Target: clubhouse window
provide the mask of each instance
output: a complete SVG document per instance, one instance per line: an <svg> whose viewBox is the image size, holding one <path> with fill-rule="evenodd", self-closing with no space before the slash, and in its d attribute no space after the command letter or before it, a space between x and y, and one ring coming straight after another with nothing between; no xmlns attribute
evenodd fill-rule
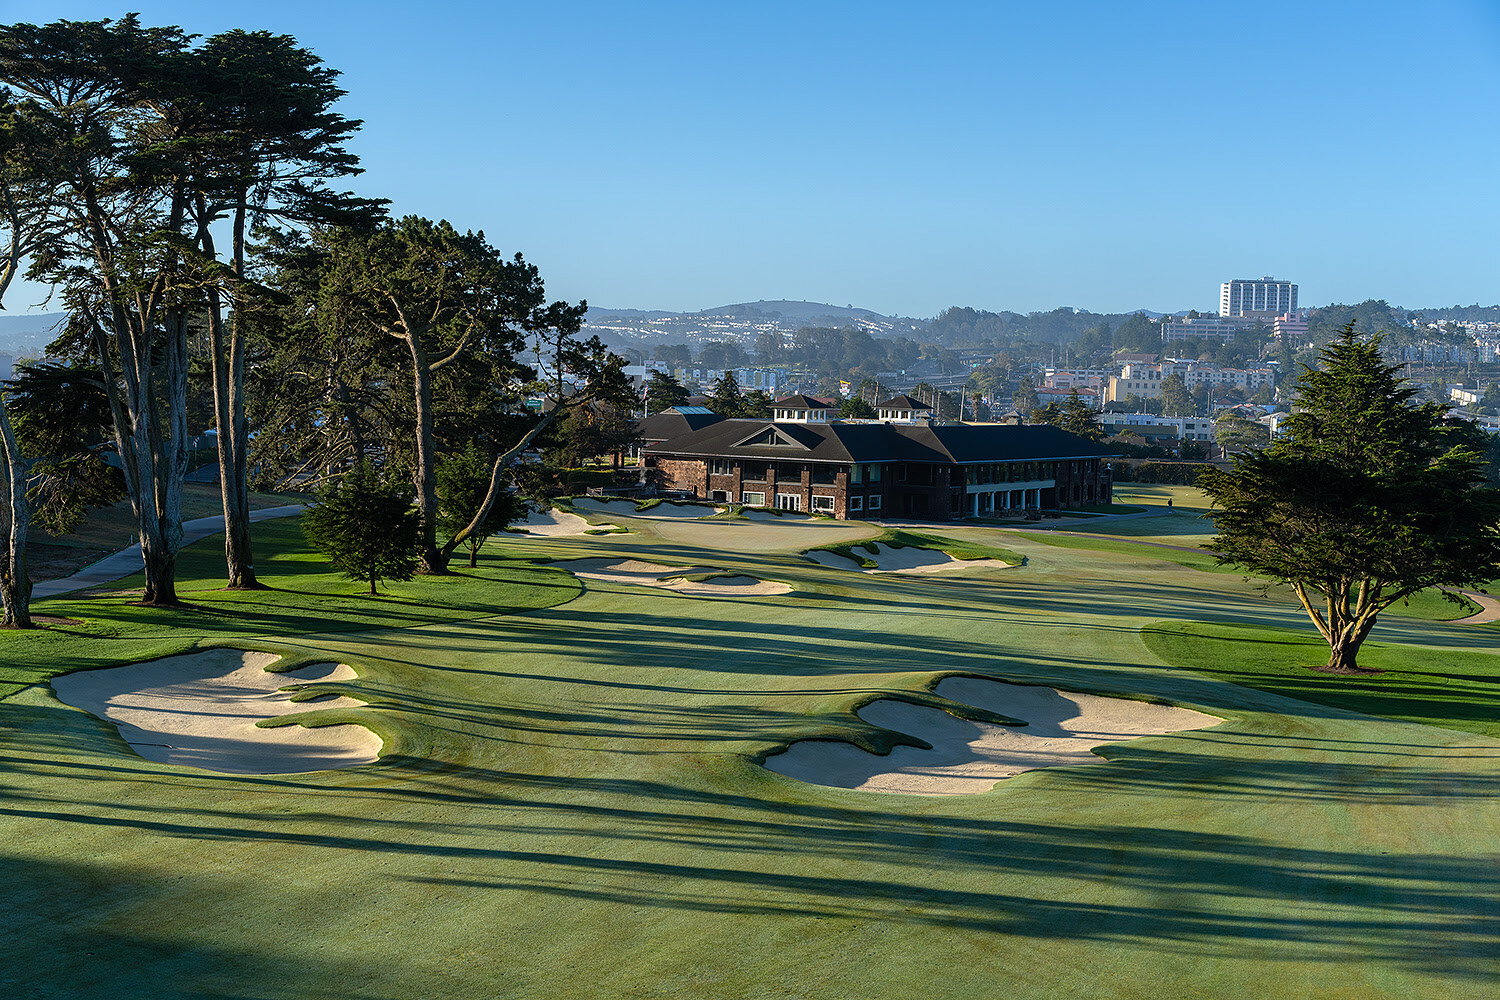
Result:
<svg viewBox="0 0 1500 1000"><path fill-rule="evenodd" d="M826 495L814 495L811 499L811 509L814 511L823 511L830 512L835 509L835 497Z"/></svg>
<svg viewBox="0 0 1500 1000"><path fill-rule="evenodd" d="M753 506L764 506L765 502L765 492L743 492L741 495L741 501L744 505Z"/></svg>
<svg viewBox="0 0 1500 1000"><path fill-rule="evenodd" d="M863 497L850 497L848 503L848 509L851 511L859 511L863 509Z"/></svg>
<svg viewBox="0 0 1500 1000"><path fill-rule="evenodd" d="M876 510L881 508L882 504L882 499L879 495L868 497L867 510Z"/></svg>

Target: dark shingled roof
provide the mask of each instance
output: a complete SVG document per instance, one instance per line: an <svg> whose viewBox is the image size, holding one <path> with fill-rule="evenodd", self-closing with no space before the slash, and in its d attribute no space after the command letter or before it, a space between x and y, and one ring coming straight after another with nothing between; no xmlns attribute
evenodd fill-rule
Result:
<svg viewBox="0 0 1500 1000"><path fill-rule="evenodd" d="M833 409L834 405L819 399L802 394L796 394L776 399L773 405L784 408Z"/></svg>
<svg viewBox="0 0 1500 1000"><path fill-rule="evenodd" d="M900 394L877 404L877 409L898 409L931 410L932 407L906 394Z"/></svg>
<svg viewBox="0 0 1500 1000"><path fill-rule="evenodd" d="M648 445L672 439L724 421L722 416L711 411L681 413L674 409L670 409L650 415L637 422L637 430L642 440Z"/></svg>
<svg viewBox="0 0 1500 1000"><path fill-rule="evenodd" d="M1093 442L1051 426L851 422L836 421L825 424L776 423L764 420L730 419L646 447L651 454L709 458L714 457L808 462L865 463L894 461L946 464L1108 457L1113 455ZM782 444L743 443L760 437L767 429L775 429Z"/></svg>

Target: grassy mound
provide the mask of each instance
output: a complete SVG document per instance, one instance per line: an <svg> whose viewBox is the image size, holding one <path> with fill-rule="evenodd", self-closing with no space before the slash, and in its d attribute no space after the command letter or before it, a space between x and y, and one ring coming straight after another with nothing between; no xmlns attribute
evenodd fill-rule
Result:
<svg viewBox="0 0 1500 1000"><path fill-rule="evenodd" d="M1380 674L1331 676L1309 669L1327 662L1329 648L1314 632L1300 633L1287 630L1204 623L1162 621L1141 629L1144 644L1164 662L1248 687L1319 704L1377 716L1460 730L1500 738L1500 655L1469 648L1450 649L1389 644L1367 641L1359 653L1359 664Z"/></svg>

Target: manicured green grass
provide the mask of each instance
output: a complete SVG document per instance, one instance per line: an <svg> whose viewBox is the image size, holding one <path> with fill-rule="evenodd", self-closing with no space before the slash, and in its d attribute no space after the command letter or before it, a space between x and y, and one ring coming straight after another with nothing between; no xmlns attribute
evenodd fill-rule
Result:
<svg viewBox="0 0 1500 1000"><path fill-rule="evenodd" d="M481 555L481 567L471 571L456 559L453 575L383 583L379 597L368 597L364 583L347 580L307 548L295 518L256 523L253 529L259 579L271 589L264 591L225 591L221 535L184 549L178 567L178 596L193 608L186 612L140 607L137 603L142 577L130 577L110 586L118 595L93 598L61 598L35 602L34 613L78 622L34 631L0 631L0 698L61 673L185 652L201 642L234 644L247 636L266 635L279 637L379 630L483 618L558 604L575 598L582 588L570 574L521 563L500 562Z"/></svg>
<svg viewBox="0 0 1500 1000"><path fill-rule="evenodd" d="M86 622L76 640L94 664L215 640L352 664L361 676L339 688L369 704L332 717L366 722L387 741L380 764L304 775L233 776L146 763L107 726L30 685L0 700L0 802L8 988L14 996L171 1000L203 997L678 998L813 997L1132 998L1141 996L1465 1000L1490 991L1500 937L1494 857L1500 850L1500 741L1469 732L1493 676L1492 630L1403 619L1381 624L1381 640L1411 673L1379 719L1298 694L1294 669L1306 645L1266 638L1300 629L1300 610L1228 573L1202 573L1153 557L1058 544L1044 534L955 526L942 539L1029 558L1003 574L861 575L815 565L799 554L813 545L857 542L874 530L855 523L633 520L627 536L497 539L472 577L391 584L389 600L363 601L308 554L293 529L265 535L256 564L282 590L223 596L216 538L185 558L189 599L212 610L162 618L114 599L44 602ZM843 791L781 778L755 762L789 742L814 736L889 747L905 735L872 729L853 713L862 703L891 694L937 705L932 686L950 671L1162 700L1223 717L1216 728L1113 745L1096 765L1025 773L985 795L929 798ZM612 557L712 568L792 583L794 593L770 598L698 598L632 585L576 581L526 560ZM67 642L5 663L43 677ZM1240 631L1213 641L1169 628L1195 622ZM1234 636L1251 640L1259 666L1235 666ZM1426 674L1409 662L1430 654L1452 657ZM1268 679L1281 649L1290 679ZM1347 680L1311 675L1323 691Z"/></svg>
<svg viewBox="0 0 1500 1000"><path fill-rule="evenodd" d="M1366 641L1358 656L1360 666L1379 674L1331 675L1308 669L1328 662L1328 646L1314 633L1202 623L1157 622L1141 630L1147 646L1164 661L1253 688L1357 712L1451 728L1500 738L1500 654L1474 649L1432 649Z"/></svg>
<svg viewBox="0 0 1500 1000"><path fill-rule="evenodd" d="M1160 508L1151 508L1158 512L1155 516L1122 520L1104 520L1074 529L1092 533L1117 535L1125 537L1159 538L1177 544L1197 544L1212 537L1215 532L1213 523L1196 512L1187 509L1166 511Z"/></svg>
<svg viewBox="0 0 1500 1000"><path fill-rule="evenodd" d="M1161 546L1146 546L1139 542L1085 537L1067 534L1039 531L1034 531L1027 534L1043 545L1094 551L1116 553L1142 559L1158 559L1209 572L1232 573L1243 573L1238 568L1218 566L1212 553L1189 551Z"/></svg>
<svg viewBox="0 0 1500 1000"><path fill-rule="evenodd" d="M1086 505L1075 509L1082 512L1105 515L1116 514L1127 514L1140 512L1143 508L1133 504L1112 503L1110 504L1102 504Z"/></svg>
<svg viewBox="0 0 1500 1000"><path fill-rule="evenodd" d="M1208 510L1213 503L1202 490L1195 486L1120 482L1114 484L1112 492L1113 499L1116 504L1163 506L1170 500L1174 509L1184 508L1200 512Z"/></svg>
<svg viewBox="0 0 1500 1000"><path fill-rule="evenodd" d="M1192 540L1165 535L1118 541L1047 532L1027 532L1044 545L1118 554L1136 559L1157 559L1208 572L1246 576L1245 571L1239 566L1218 564L1212 553L1186 550L1174 547L1193 545ZM1439 590L1427 590L1413 595L1407 602L1394 605L1382 613L1431 621L1453 621L1473 615L1481 609L1477 604L1465 598L1456 603L1445 598ZM1281 584L1273 584L1272 588L1284 600L1293 600L1290 590Z"/></svg>

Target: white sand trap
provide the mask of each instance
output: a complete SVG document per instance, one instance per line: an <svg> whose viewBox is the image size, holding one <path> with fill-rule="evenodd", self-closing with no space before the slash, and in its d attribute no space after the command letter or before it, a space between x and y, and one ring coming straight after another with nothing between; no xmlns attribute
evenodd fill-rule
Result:
<svg viewBox="0 0 1500 1000"><path fill-rule="evenodd" d="M591 524L578 515L557 509L550 509L545 511L532 511L525 520L515 522L513 527L524 529L526 534L551 537L582 535L591 530L604 530L616 528L618 526L606 524Z"/></svg>
<svg viewBox="0 0 1500 1000"><path fill-rule="evenodd" d="M921 795L975 794L992 789L999 780L1033 769L1104 762L1091 749L1136 738L1213 727L1224 720L1193 710L960 676L943 680L935 690L942 697L1026 721L1025 727L1007 727L963 720L940 710L889 699L878 700L859 710L859 717L872 724L921 738L934 746L930 751L900 745L884 758L840 741L814 740L796 742L764 763L769 770L807 782L843 788Z"/></svg>
<svg viewBox="0 0 1500 1000"><path fill-rule="evenodd" d="M867 569L859 566L853 561L836 553L824 551L812 551L804 554L809 558L826 567L872 573L933 573L959 569L990 568L1006 568L1013 565L998 559L959 560L941 550L912 547L894 547L874 542L877 552L872 554L866 549L856 547L856 553L877 564L877 568Z"/></svg>
<svg viewBox="0 0 1500 1000"><path fill-rule="evenodd" d="M792 588L784 583L760 580L749 576L724 576L696 582L683 580L683 576L713 573L713 569L701 567L675 567L636 560L584 559L560 564L578 577L603 581L650 586L696 596L766 596L790 593Z"/></svg>
<svg viewBox="0 0 1500 1000"><path fill-rule="evenodd" d="M614 515L648 519L695 519L710 516L725 509L721 506L699 503L680 503L665 501L645 510L636 510L633 502L625 501L610 502L591 498L583 498L571 501L575 508Z"/></svg>
<svg viewBox="0 0 1500 1000"><path fill-rule="evenodd" d="M78 672L54 678L52 685L60 700L114 723L134 750L148 760L233 774L286 774L339 768L375 761L383 748L381 738L360 725L342 725L313 729L294 724L272 728L257 728L259 720L331 708L363 708L364 702L341 696L294 703L280 688L320 681L348 680L357 676L349 666L331 663L315 664L285 673L268 673L265 668L280 658L274 653L216 649L113 668Z"/></svg>

